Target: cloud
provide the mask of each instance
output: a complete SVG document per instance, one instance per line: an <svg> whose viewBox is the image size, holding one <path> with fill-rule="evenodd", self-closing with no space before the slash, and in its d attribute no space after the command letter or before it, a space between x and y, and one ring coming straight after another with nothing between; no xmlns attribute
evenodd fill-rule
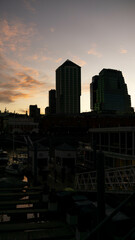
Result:
<svg viewBox="0 0 135 240"><path fill-rule="evenodd" d="M30 1L31 0L24 0L24 4L26 8L27 9L33 13L37 12L36 11L36 10L32 5Z"/></svg>
<svg viewBox="0 0 135 240"><path fill-rule="evenodd" d="M40 61L46 61L52 59L49 57L44 56L40 58Z"/></svg>
<svg viewBox="0 0 135 240"><path fill-rule="evenodd" d="M12 102L12 100L11 96L12 96L11 92L12 91L0 91L0 102L3 103L8 103ZM10 94L11 94L11 95L10 95Z"/></svg>
<svg viewBox="0 0 135 240"><path fill-rule="evenodd" d="M78 57L77 56L73 56L72 59L72 61L81 66L81 67L87 64L84 60L82 60Z"/></svg>
<svg viewBox="0 0 135 240"><path fill-rule="evenodd" d="M45 81L40 80L40 75L38 71L38 70L24 66L20 64L9 59L6 59L4 56L0 55L0 102L4 102L6 103L13 102L19 99L20 98L27 98L34 97L35 95L44 91L47 89L48 91L48 85ZM47 76L46 79L47 81Z"/></svg>
<svg viewBox="0 0 135 240"><path fill-rule="evenodd" d="M57 58L59 59L55 59L57 60L54 62L59 63L62 61L62 58Z"/></svg>
<svg viewBox="0 0 135 240"><path fill-rule="evenodd" d="M2 76L2 74L0 74L0 77L3 77L2 80L3 78L4 82L0 81L0 89L5 90L5 89L9 90L7 89L13 90L17 90L18 87L16 86L18 86L20 82L18 79L12 78L14 79L10 78L9 79L9 75L5 76L7 75L3 76L5 75Z"/></svg>
<svg viewBox="0 0 135 240"><path fill-rule="evenodd" d="M128 51L127 50L122 48L120 51L121 54L126 54Z"/></svg>
<svg viewBox="0 0 135 240"><path fill-rule="evenodd" d="M41 53L37 54L35 54L31 56L29 56L27 57L27 61L34 61L43 62L49 60L51 60L51 58L46 56L43 56L43 53L39 54Z"/></svg>
<svg viewBox="0 0 135 240"><path fill-rule="evenodd" d="M93 55L99 58L103 56L102 55L101 53L97 51L97 45L94 43L88 52L89 55Z"/></svg>
<svg viewBox="0 0 135 240"><path fill-rule="evenodd" d="M38 77L39 75L39 71L37 69L29 68L31 67L21 66L21 69L24 69L22 70L28 73L28 74L34 76Z"/></svg>
<svg viewBox="0 0 135 240"><path fill-rule="evenodd" d="M39 87L44 85L45 84L35 79L31 76L25 73L21 72L18 73L16 73L16 76L20 77L19 78L19 87L22 88L29 88L29 89L31 88L35 88L37 84L38 88Z"/></svg>
<svg viewBox="0 0 135 240"><path fill-rule="evenodd" d="M10 50L11 52L20 51L18 52L23 51L29 46L30 46L31 41L31 37L36 33L35 24L31 23L26 25L23 23L18 19L9 22L7 19L0 19L0 30L1 28L0 35L0 48L4 51Z"/></svg>
<svg viewBox="0 0 135 240"><path fill-rule="evenodd" d="M37 54L33 55L32 58L33 60L37 60L39 58Z"/></svg>
<svg viewBox="0 0 135 240"><path fill-rule="evenodd" d="M1 91L0 89L0 102L4 103L8 103L13 102L17 99L20 98L28 98L29 96L29 95L24 93L11 91L12 90L8 91L10 90Z"/></svg>
<svg viewBox="0 0 135 240"><path fill-rule="evenodd" d="M12 93L11 98L12 101L14 101L19 98L29 98L30 96L30 94L28 94L20 92L14 93L16 92Z"/></svg>

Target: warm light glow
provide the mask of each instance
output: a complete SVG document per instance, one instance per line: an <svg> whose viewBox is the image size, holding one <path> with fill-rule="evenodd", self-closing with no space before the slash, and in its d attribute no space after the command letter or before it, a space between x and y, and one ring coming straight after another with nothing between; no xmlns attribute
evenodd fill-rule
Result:
<svg viewBox="0 0 135 240"><path fill-rule="evenodd" d="M28 182L28 179L25 175L22 181L24 182Z"/></svg>
<svg viewBox="0 0 135 240"><path fill-rule="evenodd" d="M11 0L3 0L0 9L0 93L0 110L4 112L5 106L9 111L24 112L29 108L29 105L36 104L41 108L41 113L44 113L45 107L48 106L48 91L55 88L55 71L67 58L81 66L81 83L82 91L81 104L83 111L90 111L90 96L89 85L94 75L98 75L103 68L110 68L122 71L126 83L128 88L128 92L131 97L132 106L135 107L135 99L134 94L135 90L134 81L134 60L135 52L134 43L135 35L134 28L135 16L134 12L135 6L135 2L119 0L116 5L113 1L102 0L88 1L81 2L81 0L75 1L54 1L53 8L51 1L47 3L41 0L35 1L19 0L14 6Z"/></svg>

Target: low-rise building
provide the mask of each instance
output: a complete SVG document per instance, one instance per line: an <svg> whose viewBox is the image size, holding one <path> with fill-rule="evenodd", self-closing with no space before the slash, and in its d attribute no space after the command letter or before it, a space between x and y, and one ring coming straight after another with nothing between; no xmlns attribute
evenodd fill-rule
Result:
<svg viewBox="0 0 135 240"><path fill-rule="evenodd" d="M18 115L16 116L9 116L5 118L4 117L3 123L3 127L5 132L8 133L12 134L17 133L24 134L31 133L29 134L34 133L38 133L39 131L39 123L35 122L34 122L33 118L31 118L27 116L26 115L22 117L23 116Z"/></svg>

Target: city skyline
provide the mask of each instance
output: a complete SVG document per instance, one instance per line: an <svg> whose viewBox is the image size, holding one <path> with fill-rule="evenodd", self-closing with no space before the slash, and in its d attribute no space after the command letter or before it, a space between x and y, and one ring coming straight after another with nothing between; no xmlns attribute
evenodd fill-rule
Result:
<svg viewBox="0 0 135 240"><path fill-rule="evenodd" d="M47 0L2 0L0 4L0 25L1 29L0 38L0 110L4 111L5 107L8 111L22 113L28 111L29 105L33 105L37 104L43 115L48 103L48 92L52 89L56 89L55 82L55 70L64 62L68 59L81 66L81 93L81 112L90 111L90 90L89 86L92 81L92 77L98 74L104 68L116 69L122 71L125 82L127 84L128 92L131 97L131 107L135 106L134 68L135 56L134 42L135 36L134 28L135 14L135 3L131 0L127 1L123 0L114 1L106 0L63 1Z"/></svg>

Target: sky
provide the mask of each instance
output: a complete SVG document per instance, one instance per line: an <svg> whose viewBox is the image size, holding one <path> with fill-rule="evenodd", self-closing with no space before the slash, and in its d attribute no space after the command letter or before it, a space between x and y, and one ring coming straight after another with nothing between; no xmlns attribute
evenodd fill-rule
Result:
<svg viewBox="0 0 135 240"><path fill-rule="evenodd" d="M128 93L131 97L131 106L135 108L135 14L135 0L41 0L0 0L0 110L3 112L6 108L9 112L24 113L29 110L29 105L36 105L40 108L43 115L48 104L48 91L55 88L55 71L60 65L68 59L81 66L81 112L90 112L90 84L94 75L98 75L103 68L109 68L122 71L122 73L128 88Z"/></svg>

